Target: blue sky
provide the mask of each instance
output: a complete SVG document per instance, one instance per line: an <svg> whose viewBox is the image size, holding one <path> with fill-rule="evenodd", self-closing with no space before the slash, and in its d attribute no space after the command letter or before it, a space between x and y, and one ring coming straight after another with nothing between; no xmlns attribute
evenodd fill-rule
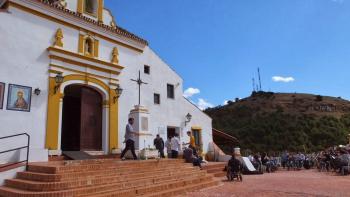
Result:
<svg viewBox="0 0 350 197"><path fill-rule="evenodd" d="M222 105L225 100L231 100L237 97L242 98L249 96L252 90L252 77L257 78L257 67L261 68L262 86L264 91L310 93L333 96L350 99L350 0L105 0L105 6L113 12L118 25L132 32L149 41L151 48L157 52L159 56L180 74L184 80L184 89L192 88L190 99L202 107L213 105Z"/></svg>

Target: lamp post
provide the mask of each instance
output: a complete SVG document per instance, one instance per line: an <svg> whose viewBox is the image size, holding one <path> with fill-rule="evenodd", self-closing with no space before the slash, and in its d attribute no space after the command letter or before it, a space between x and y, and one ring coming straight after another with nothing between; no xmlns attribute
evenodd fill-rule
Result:
<svg viewBox="0 0 350 197"><path fill-rule="evenodd" d="M114 102L115 104L117 100L121 95L123 91L123 90L120 86L119 84L118 84L115 90L116 96L114 96Z"/></svg>
<svg viewBox="0 0 350 197"><path fill-rule="evenodd" d="M185 127L187 124L188 123L191 121L192 117L193 116L189 113L188 113L185 118L186 118L185 123Z"/></svg>
<svg viewBox="0 0 350 197"><path fill-rule="evenodd" d="M56 86L54 88L54 94L56 94L60 86L63 82L64 78L62 74L63 73L58 73L55 77Z"/></svg>

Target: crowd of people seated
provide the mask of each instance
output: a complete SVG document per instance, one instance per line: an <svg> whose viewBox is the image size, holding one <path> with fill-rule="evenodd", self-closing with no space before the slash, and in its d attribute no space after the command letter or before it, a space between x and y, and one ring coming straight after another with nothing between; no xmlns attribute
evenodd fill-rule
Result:
<svg viewBox="0 0 350 197"><path fill-rule="evenodd" d="M271 173L269 172L273 172L278 169L277 168L279 161L278 157L269 156L266 152L261 153L263 154L258 153L249 155L248 158L253 165L257 171L262 172L260 173L266 172Z"/></svg>

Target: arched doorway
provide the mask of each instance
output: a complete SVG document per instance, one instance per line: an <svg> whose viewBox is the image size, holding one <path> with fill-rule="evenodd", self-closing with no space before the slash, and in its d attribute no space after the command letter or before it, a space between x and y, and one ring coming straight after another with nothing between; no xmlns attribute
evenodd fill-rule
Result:
<svg viewBox="0 0 350 197"><path fill-rule="evenodd" d="M62 124L61 147L62 151L98 151L102 150L102 102L103 100L101 94L92 88L86 86L74 84L65 87L64 92L63 104L62 113Z"/></svg>

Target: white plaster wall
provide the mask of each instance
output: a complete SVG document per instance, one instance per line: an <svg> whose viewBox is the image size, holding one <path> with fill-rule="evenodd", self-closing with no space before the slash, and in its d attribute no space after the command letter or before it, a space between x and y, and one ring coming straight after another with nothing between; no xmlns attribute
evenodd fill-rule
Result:
<svg viewBox="0 0 350 197"><path fill-rule="evenodd" d="M181 142L187 143L189 139L185 132L191 129L192 126L200 126L202 129L202 135L204 152L206 152L208 147L208 143L212 141L212 134L211 119L195 106L186 100L183 96L183 81L179 75L173 70L148 47L146 47L143 54L140 54L138 58L133 54L134 58L129 57L131 54L124 51L120 57L122 62L127 66L123 71L119 81L124 89L123 95L120 98L120 113L119 126L120 132L119 139L119 143L121 146L124 139L125 127L129 112L138 101L138 87L136 83L130 80L138 78L138 71L141 70L141 78L149 84L143 85L141 91L141 104L149 109L150 112L149 131L153 136L149 138L146 143L146 147L153 146L153 140L160 128L164 128L165 132L160 134L164 141L167 137L166 132L167 127L175 127L179 129ZM167 83L175 85L175 99L167 99ZM160 94L161 100L161 105L155 105L153 99L154 92ZM192 121L185 126L185 117L188 112L193 115ZM143 73L144 65L149 65L151 68L151 74L149 75Z"/></svg>
<svg viewBox="0 0 350 197"><path fill-rule="evenodd" d="M55 34L58 28L62 28L64 35L64 47L68 50L77 51L78 45L78 36L79 32L66 27L16 9L11 7L8 13L0 12L0 30L2 38L0 48L0 58L2 61L0 65L0 81L6 83L4 109L0 110L0 136L5 136L25 132L31 134L31 151L32 161L40 161L47 160L47 151L43 148L45 147L46 125L47 109L48 87L48 76L49 60L47 48L53 44ZM33 92L36 87L42 90L39 96L33 94L31 104L31 112L22 112L6 110L6 106L8 90L8 83L32 87ZM0 143L0 150L10 147L21 146L26 143L26 139L22 137L7 143ZM0 156L0 162L2 163L13 160L19 153L12 155L7 155Z"/></svg>
<svg viewBox="0 0 350 197"><path fill-rule="evenodd" d="M187 126L186 131L191 129L192 126L197 127L197 126L201 127L202 131L200 132L202 133L203 151L206 152L208 151L210 141L211 142L213 142L212 129L212 119L199 109L193 104L186 99L184 97L182 100L182 106L185 108L184 111L191 111L189 112L192 116L192 120L188 123L188 128ZM184 139L187 143L189 140L189 138L186 134Z"/></svg>
<svg viewBox="0 0 350 197"><path fill-rule="evenodd" d="M0 172L0 185L3 185L4 184L6 179L12 179L16 177L17 172L20 172L25 170L25 167L18 167L20 168L16 168L8 171L2 172Z"/></svg>
<svg viewBox="0 0 350 197"><path fill-rule="evenodd" d="M106 9L103 9L103 23L107 25L111 25L111 23L114 19L114 17L112 16L110 11Z"/></svg>

